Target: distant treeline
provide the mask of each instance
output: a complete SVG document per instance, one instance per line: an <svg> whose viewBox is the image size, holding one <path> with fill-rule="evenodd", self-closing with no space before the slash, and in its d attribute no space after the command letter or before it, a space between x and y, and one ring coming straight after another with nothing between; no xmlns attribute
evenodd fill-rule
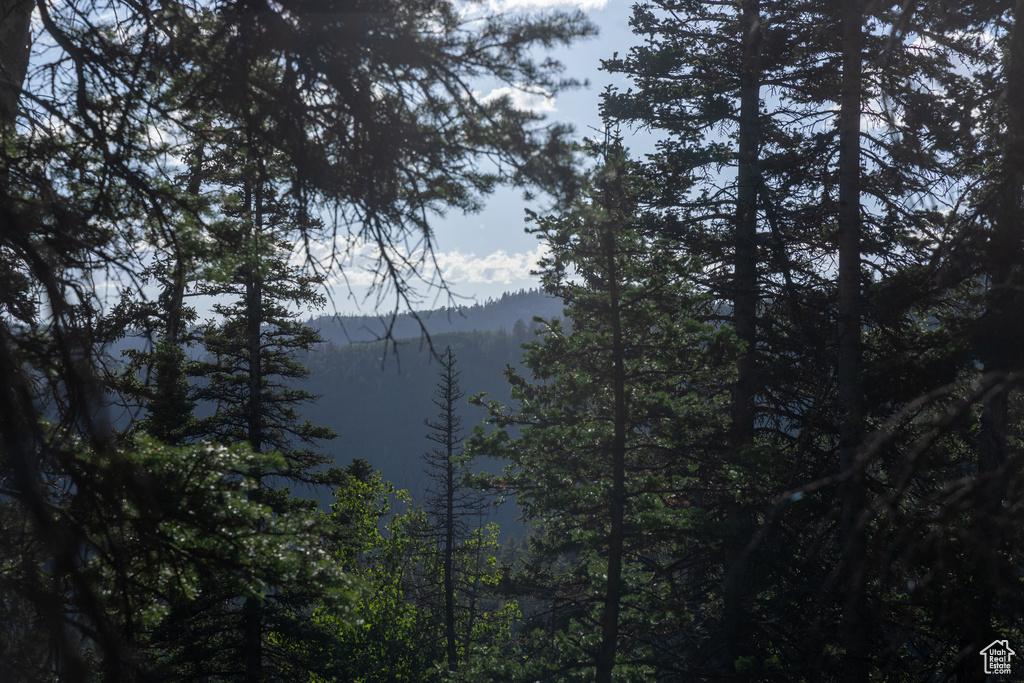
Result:
<svg viewBox="0 0 1024 683"><path fill-rule="evenodd" d="M562 302L536 289L504 293L501 297L468 306L446 307L419 313L403 313L394 317L369 315L357 316L323 316L310 320L307 324L320 332L325 341L338 345L373 341L390 336L394 339L407 339L421 336L424 331L431 335L449 332L495 331L504 330L511 333L519 321L528 327L534 317L550 318L562 316Z"/></svg>

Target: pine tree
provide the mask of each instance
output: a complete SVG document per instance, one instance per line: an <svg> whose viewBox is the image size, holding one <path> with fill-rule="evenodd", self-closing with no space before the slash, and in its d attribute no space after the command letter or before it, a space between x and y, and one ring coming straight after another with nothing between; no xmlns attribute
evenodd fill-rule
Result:
<svg viewBox="0 0 1024 683"><path fill-rule="evenodd" d="M423 456L432 484L427 493L426 510L431 520L439 549L442 584L445 655L448 671L459 671L459 651L469 640L471 633L457 633L460 620L464 625L473 618L457 620L456 610L465 611L468 592L476 589L466 581L471 577L459 577L459 554L465 554L473 532L482 528L485 502L481 494L466 483L471 463L462 458L462 419L455 406L466 396L459 384L459 373L451 347L447 347L440 360L439 380L432 402L440 410L435 420L427 419L423 423L431 430L426 437L438 445Z"/></svg>
<svg viewBox="0 0 1024 683"><path fill-rule="evenodd" d="M603 62L606 69L631 75L638 90L607 93L604 111L614 119L662 131L658 154L650 156L650 177L664 178L657 191L643 198L646 205L661 211L677 226L672 235L680 249L700 256L705 267L692 275L716 298L712 319L730 322L744 348L736 363L736 382L733 386L728 461L734 491L704 498L704 505L722 523L707 546L706 571L719 580L723 604L720 622L711 627L719 636L707 640L707 656L722 672L734 672L737 661L762 661L757 598L769 574L752 569L765 563L768 548L762 544L752 556L749 549L759 511L779 484L758 471L769 460L766 455L792 429L793 407L771 399L794 400L788 384L821 362L824 316L807 315L809 291L820 284L814 265L819 247L795 243L801 234L800 219L788 214L807 162L797 150L803 134L788 123L806 120L809 108L800 104L800 78L820 78L829 67L795 62L784 54L787 45L813 43L815 29L803 19L807 4L749 1L726 6L695 2L646 3L634 9L634 30L648 39L625 56ZM764 111L762 83L770 83L778 102L772 110Z"/></svg>
<svg viewBox="0 0 1024 683"><path fill-rule="evenodd" d="M915 549L912 576L919 580L928 606L924 613L952 635L947 646L958 651L954 660L958 680L984 680L974 660L978 651L1011 628L1024 612L1024 607L1015 588L1020 545L1019 518L1005 503L1020 494L1020 452L1011 445L1022 428L1019 393L1015 389L1024 361L1018 350L1022 330L1020 290L1022 242L1018 229L1024 214L1024 156L1021 152L1024 129L1020 106L1021 67L1024 62L1024 6L1017 2L934 8L949 31L971 36L992 35L993 42L976 41L976 67L961 88L973 97L971 113L962 113L959 130L961 150L953 170L973 183L962 208L950 221L955 237L945 246L940 274L950 311L941 319L948 347L960 351L962 394L971 397L970 408L953 406L946 409L959 417L939 443L945 488L944 507L928 511L930 541ZM939 587L930 581L926 561L946 568L945 586ZM946 612L943 602L954 595L962 607L954 617ZM922 22L930 18L930 8L918 10Z"/></svg>
<svg viewBox="0 0 1024 683"><path fill-rule="evenodd" d="M294 233L286 207L274 201L272 185L252 182L243 172L240 180L234 173L220 179L224 182L241 182L241 197L229 196L225 222L219 228L220 247L239 255L233 271L225 274L225 280L198 286L198 292L219 297L213 309L221 320L209 322L196 334L208 357L190 365L190 373L197 378L194 399L214 406L214 413L196 422L194 437L224 444L247 442L255 452L280 452L285 466L273 470L249 469L249 499L269 506L275 516L301 516L310 513L317 503L292 496L290 486L312 487L342 484L331 471L317 471L330 460L312 448L319 440L333 438L332 431L300 419L296 407L315 397L293 385L309 373L294 357L322 341L316 332L296 321L299 313L287 306L323 306L324 296L317 290L323 280L287 263L291 252L287 236ZM230 669L242 660L245 680L259 681L272 672L278 676L302 676L303 666L293 661L296 652L281 645L281 638L294 638L305 629L305 639L330 639L308 617L318 598L301 586L278 586L264 596L246 596L241 608L241 623L226 628L243 631L240 643L227 645L220 666ZM240 616L229 612L213 619L237 620ZM240 657L232 661L232 653L239 650ZM254 533L265 533L259 525Z"/></svg>
<svg viewBox="0 0 1024 683"><path fill-rule="evenodd" d="M738 635L740 658L758 663L774 660L798 670L862 678L890 654L889 632L878 627L899 597L871 595L872 577L894 577L892 557L870 550L887 546L879 529L894 529L918 500L871 495L887 488L901 448L872 441L871 431L900 415L967 369L962 344L922 322L936 315L948 321L964 290L947 296L933 287L953 223L927 204L947 202L952 209L976 170L956 169L958 157L969 148L970 134L954 134L947 122L978 108L980 89L950 63L972 64L984 75L992 57L962 20L975 9L921 9L882 3L844 6L819 2L779 3L762 0L731 5L656 1L637 6L633 25L647 40L604 66L633 76L634 90L609 93L604 106L612 117L663 133L651 165L664 187L648 201L679 217L678 243L706 260L700 275L745 342L733 395L732 464L743 476L733 480L742 503L725 499L724 519L732 520L717 572L724 587L723 632ZM828 480L841 490L842 509L833 506L834 496L804 495ZM736 532L743 520L771 519L769 527ZM844 643L845 663L827 654L828 642ZM762 568L755 577L743 571L752 561ZM716 657L718 665L732 671L734 662ZM786 646L787 637L805 644L798 650ZM756 248L750 251L751 228L756 231ZM792 493L801 503L782 506ZM832 272L837 251L841 274Z"/></svg>
<svg viewBox="0 0 1024 683"><path fill-rule="evenodd" d="M181 445L191 437L195 426L195 405L190 396L187 374L189 349L194 347L196 340L191 330L198 318L195 308L185 303L188 299L199 295L194 286L213 265L206 262L214 257L203 235L200 223L190 219L195 215L208 215L211 209L202 194L204 178L204 152L201 144L187 154L188 168L175 179L185 186L180 222L172 238L155 248L150 263L139 274L147 283L156 287L158 294L155 300L138 299L136 292L123 292L121 301L104 321L104 326L112 330L112 340L119 339L130 331L144 339L147 347L121 352L128 359L122 372L113 378L113 392L129 403L128 410L137 416L142 408L144 416L135 420L129 429L133 432L144 431L169 445ZM149 226L159 235L161 225L157 224Z"/></svg>
<svg viewBox="0 0 1024 683"><path fill-rule="evenodd" d="M518 583L533 597L549 601L550 618L524 647L529 654L518 675L573 677L647 676L681 670L679 646L695 635L680 617L693 607L678 588L693 578L686 570L693 528L699 525L701 492L693 486L697 472L718 478L723 472L709 456L724 433L722 390L728 374L718 364L729 357L735 339L729 330L713 331L690 318L705 302L687 279L693 264L672 248L659 216L638 210L637 198L649 190L615 142L607 144L584 199L567 214L536 219L538 233L553 250L544 263L544 291L563 298L573 328L570 334L552 320L541 340L527 345L524 362L532 377L508 369L514 403L510 410L492 401L490 419L500 427L519 426L519 436L513 439L502 429L488 435L478 429L471 440L473 452L503 457L511 462L503 479L493 482L494 488L515 495L526 519L534 525L532 545L537 558Z"/></svg>
<svg viewBox="0 0 1024 683"><path fill-rule="evenodd" d="M160 261L140 273L144 277L152 279L160 290L160 294L155 301L139 302L127 295L103 321L103 326L111 330L111 337L118 340L129 331L142 338L146 346L141 349L125 349L122 354L126 361L122 370L109 379L113 393L123 401L127 410L136 417L127 430L130 434L145 432L169 445L181 445L187 442L195 427L195 402L192 397L187 377L189 362L187 354L195 341L186 326L194 325L198 317L194 308L184 303L185 278L180 259L170 274Z"/></svg>
<svg viewBox="0 0 1024 683"><path fill-rule="evenodd" d="M230 3L164 3L159 6L39 3L14 0L0 2L0 192L4 208L0 233L0 454L8 525L3 526L4 557L21 557L21 538L39 539L52 580L24 599L49 617L44 630L53 640L52 670L71 680L86 669L76 634L88 633L101 667L148 668L137 658L139 631L110 628L121 608L118 591L107 594L87 576L77 554L90 547L89 531L68 518L53 519L62 491L75 490L76 509L100 509L109 499L92 469L76 467L75 439L46 441L50 415L108 456L115 447L105 409L101 346L111 337L97 323L106 282L138 290L151 252L186 236L206 238L204 206L167 170L188 156L179 141L214 153L223 130L249 126L252 146L268 159L286 157L286 175L275 180L307 216L326 204L339 209L331 235L350 233L378 245L385 260L406 236L428 236L431 212L452 206L471 209L500 181L549 189L570 182L562 129L514 108L508 100L482 102L469 85L479 77L559 89L562 85L555 62L537 63L532 47L564 43L593 30L578 14L516 20L487 16L469 24L450 2L326 2L310 14L305 3L280 3L257 10ZM167 393L166 427L153 428L171 441L184 437L187 407L181 398L174 339L169 340L162 384ZM381 264L381 285L394 282L400 302L412 294L390 262ZM4 564L1 585L4 599L20 586L16 569ZM503 161L497 173L474 162L492 151ZM194 126L200 109L214 123Z"/></svg>
<svg viewBox="0 0 1024 683"><path fill-rule="evenodd" d="M194 390L194 399L213 405L214 413L199 420L194 435L220 443L248 442L258 452L280 451L289 465L285 471L257 479L258 497L272 501L283 510L289 507L286 490L272 488L273 477L283 477L287 483L312 485L322 481L315 469L329 460L311 448L320 440L333 438L333 432L301 419L296 407L316 397L294 385L309 373L294 357L308 351L322 341L316 332L297 321L298 312L288 308L292 305L307 306L323 305L324 296L319 290L320 278L304 274L300 268L288 264L289 243L268 235L255 237L256 245L241 246L260 253L259 260L242 264L228 282L202 287L202 291L215 291L224 298L235 297L235 301L215 304L213 310L221 319L208 321L198 333L207 357L191 365L190 372L198 381Z"/></svg>

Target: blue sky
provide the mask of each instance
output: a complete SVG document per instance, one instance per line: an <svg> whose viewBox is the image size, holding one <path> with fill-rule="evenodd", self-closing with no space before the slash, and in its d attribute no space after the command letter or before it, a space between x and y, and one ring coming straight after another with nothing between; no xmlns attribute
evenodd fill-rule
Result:
<svg viewBox="0 0 1024 683"><path fill-rule="evenodd" d="M529 208L542 213L550 200L542 197L527 204L515 190L500 189L487 200L486 208L478 214L464 215L454 212L433 221L435 254L441 273L458 301L468 304L499 296L504 292L539 286L537 279L529 275L540 253L538 239L525 233L524 210ZM610 58L614 52L626 53L635 40L628 24L633 0L489 0L490 10L512 12L581 9L600 28L600 35L552 53L566 66L565 75L589 82L589 86L560 94L552 100L526 93L510 93L514 101L542 110L550 120L572 124L579 136L592 135L601 124L598 110L600 94L609 83L627 86L625 79L599 71L601 58ZM346 271L351 293L343 285L333 288L333 307L340 313L373 313L376 297L367 295L368 277L353 259ZM438 291L420 285L418 308L427 309L448 304L447 296ZM379 305L379 313L387 313L394 304L393 298L385 298Z"/></svg>

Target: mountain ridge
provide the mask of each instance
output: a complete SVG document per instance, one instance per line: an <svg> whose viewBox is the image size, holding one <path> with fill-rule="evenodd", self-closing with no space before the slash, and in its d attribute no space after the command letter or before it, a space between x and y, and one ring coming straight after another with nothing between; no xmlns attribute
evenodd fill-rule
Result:
<svg viewBox="0 0 1024 683"><path fill-rule="evenodd" d="M500 297L471 305L439 308L421 312L406 312L394 315L330 315L311 318L304 324L319 331L326 342L339 346L377 341L381 339L408 340L421 337L425 331L430 336L451 332L500 331L512 332L517 322L521 321L529 328L534 317L549 318L562 316L563 302L536 289L522 289L516 292L507 292Z"/></svg>

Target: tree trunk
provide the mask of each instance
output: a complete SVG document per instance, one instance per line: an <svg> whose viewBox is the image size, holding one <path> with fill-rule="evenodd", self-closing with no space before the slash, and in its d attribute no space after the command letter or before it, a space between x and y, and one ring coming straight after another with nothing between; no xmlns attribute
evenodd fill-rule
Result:
<svg viewBox="0 0 1024 683"><path fill-rule="evenodd" d="M1020 319L1024 304L1021 292L1022 227L1024 223L1024 21L1024 0L1017 0L1014 9L1014 21L1005 53L1004 122L1000 176L995 187L996 196L987 267L989 281L983 330L985 338L981 357L984 372L1004 375L1020 368L1019 344L1022 327ZM999 471L1005 467L1009 453L1008 432L1008 388L983 398L977 445L978 498L970 536L975 551L971 558L976 592L964 615L957 679L963 681L980 681L986 679L976 661L978 652L999 635L992 630L993 611L999 592L1012 578L1014 571L1002 560L1003 526L996 518L1001 514L1006 493L1006 476Z"/></svg>
<svg viewBox="0 0 1024 683"><path fill-rule="evenodd" d="M742 465L745 450L753 443L755 424L754 410L756 349L756 312L758 297L757 263L757 191L759 180L756 166L759 144L759 102L761 35L760 0L745 0L741 6L742 60L740 80L740 105L734 277L733 284L734 327L738 338L745 345L737 364L737 378L733 396L731 435L731 450L735 463ZM737 500L731 498L727 503L728 527L731 537L726 540L723 599L724 603L723 636L719 641L727 653L721 664L729 671L737 657L749 656L752 652L749 616L749 570L741 565L743 552L753 528L750 511Z"/></svg>
<svg viewBox="0 0 1024 683"><path fill-rule="evenodd" d="M179 242L173 246L175 261L171 282L165 291L166 303L166 316L165 339L171 346L178 346L182 339L184 328L182 313L184 305L186 281L186 260L188 256ZM201 192L203 177L204 148L201 141L197 150L190 160L191 166L187 188L189 195L199 197Z"/></svg>
<svg viewBox="0 0 1024 683"><path fill-rule="evenodd" d="M31 18L35 3L31 0L0 0L0 131L16 123L21 92L29 65L31 32Z"/></svg>
<svg viewBox="0 0 1024 683"><path fill-rule="evenodd" d="M612 468L612 493L609 512L610 530L608 541L608 566L602 623L602 638L596 662L596 683L610 683L615 663L622 582L621 578L624 541L626 428L627 422L625 399L625 375L623 339L619 296L614 225L605 224L602 240L607 259L607 275L609 299L609 314L612 331L613 393L613 435L611 452ZM610 201L609 214L616 208L616 202Z"/></svg>
<svg viewBox="0 0 1024 683"><path fill-rule="evenodd" d="M262 658L262 627L261 600L254 598L246 598L244 605L244 632L245 644L244 651L245 679L246 683L256 683L261 680Z"/></svg>
<svg viewBox="0 0 1024 683"><path fill-rule="evenodd" d="M247 181L246 194L247 207L256 209L250 212L249 238L246 246L251 252L248 256L246 279L246 314L249 373L248 439L254 452L260 452L262 448L262 420L263 416L262 395L261 333L262 319L262 282L260 256L260 250L262 223L262 209L259 182L254 193Z"/></svg>
<svg viewBox="0 0 1024 683"><path fill-rule="evenodd" d="M862 369L860 254L861 240L860 197L860 131L862 76L862 35L863 11L862 0L844 0L842 18L842 73L839 122L840 130L838 243L839 258L837 350L838 401L841 417L839 452L839 469L847 474L842 492L840 593L842 608L840 640L845 652L844 680L851 682L867 682L869 675L868 643L869 631L869 610L866 592L866 554L865 531L861 516L865 505L864 472L855 468L857 452L862 440L862 393L860 378Z"/></svg>
<svg viewBox="0 0 1024 683"><path fill-rule="evenodd" d="M162 282L163 287L159 297L160 306L164 316L163 335L154 355L155 385L148 404L147 432L167 445L181 446L187 438L186 428L194 415L189 400L184 364L186 356L183 344L185 333L185 319L183 314L189 262L194 255L188 254L176 235L170 234L170 258L174 259L171 271ZM201 144L190 163L191 168L187 189L189 194L195 197L200 195L203 178L202 173L203 148Z"/></svg>
<svg viewBox="0 0 1024 683"><path fill-rule="evenodd" d="M260 256L260 245L262 225L262 205L261 198L262 182L259 178L254 192L248 179L245 188L249 235L247 246L249 250L246 277L246 316L249 370L249 396L247 436L253 452L262 452L262 424L263 418L261 336L263 295ZM248 597L245 602L245 683L256 683L261 679L262 657L262 630L261 599ZM254 494L258 495L261 484L258 472Z"/></svg>
<svg viewBox="0 0 1024 683"><path fill-rule="evenodd" d="M445 632L448 669L453 672L458 670L455 621L455 603L453 568L455 533L455 476L453 459L455 443L452 387L454 380L452 373L452 355L449 347L446 360L445 387L445 430L447 459L446 474L446 506L444 562L445 616Z"/></svg>

